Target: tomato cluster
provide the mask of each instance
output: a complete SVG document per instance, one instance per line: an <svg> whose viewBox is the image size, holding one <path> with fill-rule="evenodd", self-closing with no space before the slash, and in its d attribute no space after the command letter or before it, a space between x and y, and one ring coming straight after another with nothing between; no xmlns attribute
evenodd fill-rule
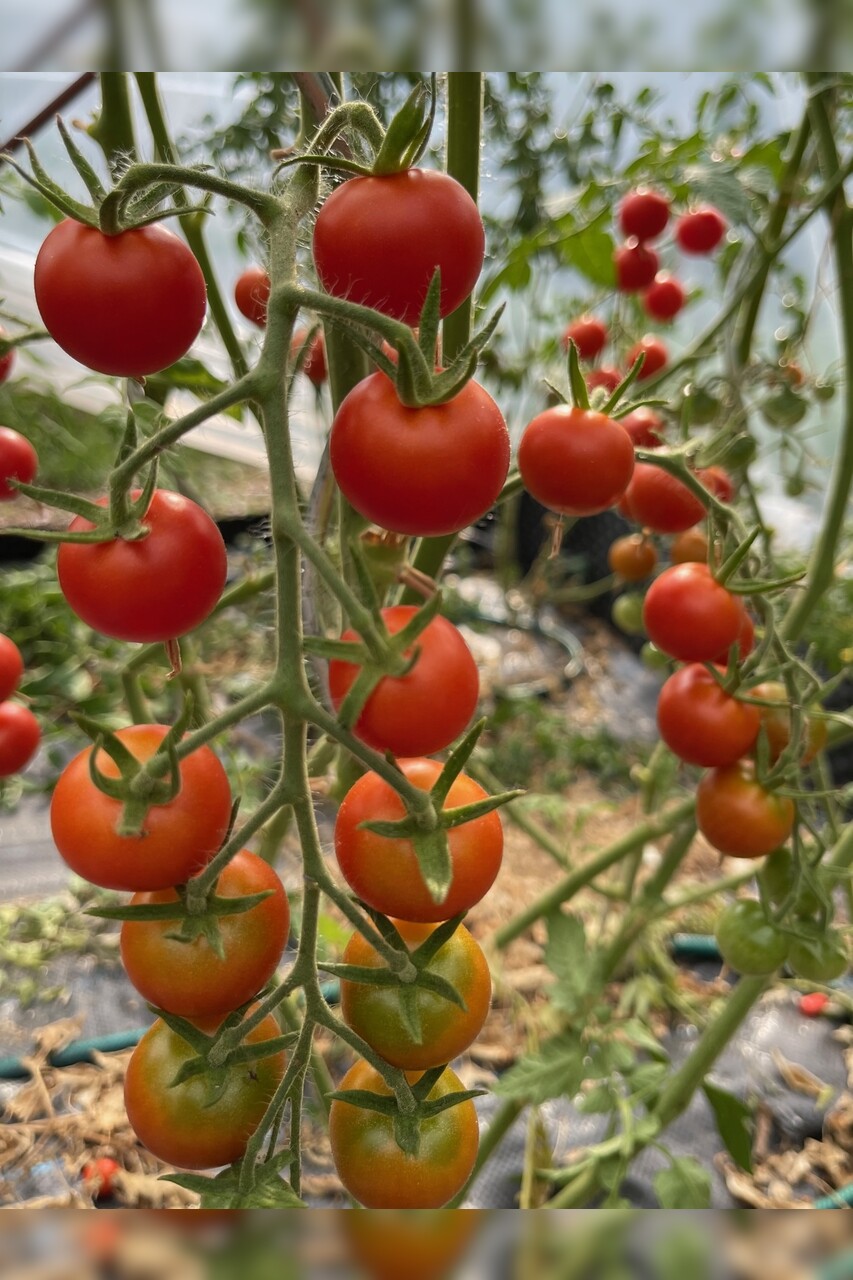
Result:
<svg viewBox="0 0 853 1280"><path fill-rule="evenodd" d="M25 705L10 700L17 690L24 671L24 662L17 645L6 635L0 633L0 778L8 777L22 771L33 757L39 745L41 734L37 718Z"/></svg>

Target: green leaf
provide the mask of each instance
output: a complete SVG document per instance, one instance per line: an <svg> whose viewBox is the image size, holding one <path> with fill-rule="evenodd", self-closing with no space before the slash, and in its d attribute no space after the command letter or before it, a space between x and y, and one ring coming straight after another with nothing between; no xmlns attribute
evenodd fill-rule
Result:
<svg viewBox="0 0 853 1280"><path fill-rule="evenodd" d="M644 1050L653 1058L659 1062L665 1063L669 1061L668 1055L659 1042L638 1018L631 1018L620 1024L619 1030L631 1043Z"/></svg>
<svg viewBox="0 0 853 1280"><path fill-rule="evenodd" d="M706 1209L710 1207L711 1181L709 1173L698 1161L691 1157L673 1159L671 1166L659 1172L654 1179L654 1190L662 1209Z"/></svg>
<svg viewBox="0 0 853 1280"><path fill-rule="evenodd" d="M591 984L591 959L588 951L583 923L578 917L558 912L548 917L549 935L544 957L549 970L558 978L551 995L554 1006L570 1014L575 1013L579 1005L588 998Z"/></svg>
<svg viewBox="0 0 853 1280"><path fill-rule="evenodd" d="M578 1110L585 1114L598 1114L616 1110L616 1104L613 1092L608 1084L598 1084L588 1091L578 1103Z"/></svg>
<svg viewBox="0 0 853 1280"><path fill-rule="evenodd" d="M561 246L561 255L565 263L573 268L593 284L612 289L615 282L613 259L614 246L612 237L609 232L598 226L590 225L583 230L582 234L566 239Z"/></svg>
<svg viewBox="0 0 853 1280"><path fill-rule="evenodd" d="M718 1131L727 1151L738 1166L748 1173L752 1173L752 1147L754 1131L754 1120L752 1109L738 1097L706 1080L701 1087L714 1113Z"/></svg>
<svg viewBox="0 0 853 1280"><path fill-rule="evenodd" d="M522 1100L535 1105L558 1097L575 1095L583 1079L583 1050L579 1040L572 1032L566 1032L546 1042L537 1053L529 1055L517 1063L501 1077L494 1091L501 1096Z"/></svg>
<svg viewBox="0 0 853 1280"><path fill-rule="evenodd" d="M201 1195L201 1208L239 1209L246 1208L303 1208L307 1207L282 1177L279 1170L292 1159L290 1150L277 1151L271 1160L255 1167L252 1187L244 1193L239 1190L240 1163L230 1167L214 1177L188 1173L174 1173L163 1176L160 1180L170 1182Z"/></svg>

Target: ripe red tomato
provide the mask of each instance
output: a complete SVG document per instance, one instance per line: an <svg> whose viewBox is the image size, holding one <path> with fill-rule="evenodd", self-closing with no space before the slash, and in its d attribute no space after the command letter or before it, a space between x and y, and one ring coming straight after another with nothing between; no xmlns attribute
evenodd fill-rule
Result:
<svg viewBox="0 0 853 1280"><path fill-rule="evenodd" d="M329 1135L334 1164L345 1189L365 1207L377 1209L426 1209L443 1207L464 1186L474 1166L479 1144L479 1128L476 1110L471 1098L421 1121L418 1155L409 1155L399 1147L395 1138L393 1117L353 1106L335 1098L330 1108ZM341 1080L339 1090L367 1091L385 1097L393 1096L390 1088L375 1069L360 1058ZM428 1095L430 1102L462 1090L462 1084L454 1072L447 1067Z"/></svg>
<svg viewBox="0 0 853 1280"><path fill-rule="evenodd" d="M737 638L742 619L740 602L727 589L716 582L705 564L688 563L670 566L652 583L645 597L643 615L646 632L654 644L672 657L687 662L714 661L719 652L728 648Z"/></svg>
<svg viewBox="0 0 853 1280"><path fill-rule="evenodd" d="M651 318L661 321L670 321L683 309L688 295L681 283L667 272L658 272L653 282L644 293L642 300L645 311Z"/></svg>
<svg viewBox="0 0 853 1280"><path fill-rule="evenodd" d="M96 1200L108 1197L112 1193L116 1174L120 1172L121 1167L116 1160L108 1157L99 1157L83 1165L81 1174L85 1189Z"/></svg>
<svg viewBox="0 0 853 1280"><path fill-rule="evenodd" d="M829 1003L829 998L824 992L812 992L803 994L799 999L798 1004L799 1011L806 1017L818 1017L823 1013Z"/></svg>
<svg viewBox="0 0 853 1280"><path fill-rule="evenodd" d="M716 208L706 203L686 213L677 220L675 228L675 238L682 251L689 254L702 255L712 252L720 242L725 234L727 227L726 221Z"/></svg>
<svg viewBox="0 0 853 1280"><path fill-rule="evenodd" d="M629 485L625 493L623 511L638 524L659 533L681 532L696 524L705 514L705 508L700 500L678 477L651 463L637 462Z"/></svg>
<svg viewBox="0 0 853 1280"><path fill-rule="evenodd" d="M29 484L35 476L38 466L38 458L35 450L29 441L13 429L0 426L0 501L10 500L18 496L18 490L8 481L19 481Z"/></svg>
<svg viewBox="0 0 853 1280"><path fill-rule="evenodd" d="M247 1063L231 1065L216 1079L197 1074L177 1085L171 1084L179 1069L196 1054L189 1044L158 1018L142 1038L131 1056L126 1073L124 1094L127 1117L139 1140L159 1159L183 1169L205 1169L229 1164L241 1158L284 1074L286 1058L284 1050ZM254 1044L277 1038L281 1033L276 1018L271 1014L246 1036L245 1044ZM219 1017L197 1023L209 1035L222 1021Z"/></svg>
<svg viewBox="0 0 853 1280"><path fill-rule="evenodd" d="M697 789L696 815L698 828L711 845L723 854L743 858L758 858L770 853L786 841L793 828L795 812L792 799L768 791L757 782L750 764L741 761L723 767L711 769L702 778Z"/></svg>
<svg viewBox="0 0 853 1280"><path fill-rule="evenodd" d="M564 331L561 341L563 348L567 350L571 341L577 347L579 358L587 360L594 360L601 352L606 344L608 337L608 332L604 323L597 318L587 315L583 315L569 324Z"/></svg>
<svg viewBox="0 0 853 1280"><path fill-rule="evenodd" d="M468 930L461 925L429 962L428 971L448 981L458 992L464 1003L464 1009L435 993L418 988L412 993L412 1001L419 1015L422 1035L419 1042L414 1040L404 1015L400 988L380 986L341 980L341 1011L344 1021L387 1061L405 1070L421 1070L447 1063L465 1051L480 1032L488 1014L491 996L491 978L484 954ZM343 963L376 970L386 969L386 962L357 931L351 936L343 955ZM398 921L394 922L410 950L415 950L434 930L437 925Z"/></svg>
<svg viewBox="0 0 853 1280"><path fill-rule="evenodd" d="M118 834L123 804L100 791L89 776L89 761L93 747L84 748L63 770L53 794L50 813L51 830L59 853L77 874L102 887L130 891L166 889L183 882L202 868L218 850L230 824L231 792L225 770L212 750L204 745L180 761L180 791L173 801L149 808L141 836ZM117 736L138 761L146 762L155 752L168 732L166 725L134 725L118 731ZM120 776L114 761L102 749L95 758L99 770L109 779Z"/></svg>
<svg viewBox="0 0 853 1280"><path fill-rule="evenodd" d="M665 423L662 417L648 406L642 406L618 420L629 435L635 448L655 449L662 446L664 442Z"/></svg>
<svg viewBox="0 0 853 1280"><path fill-rule="evenodd" d="M670 547L670 560L675 564L692 562L707 563L709 548L708 539L705 533L694 526L678 534L672 541Z"/></svg>
<svg viewBox="0 0 853 1280"><path fill-rule="evenodd" d="M267 307L271 286L270 279L265 269L256 264L245 269L237 279L234 289L235 302L241 313L259 327L265 327L267 318Z"/></svg>
<svg viewBox="0 0 853 1280"><path fill-rule="evenodd" d="M566 405L557 405L536 416L525 429L518 450L518 466L524 486L532 496L545 506L562 514L580 516L598 513L614 505L626 489L634 468L634 449L629 436L618 422L599 412Z"/></svg>
<svg viewBox="0 0 853 1280"><path fill-rule="evenodd" d="M714 465L697 471L697 477L702 483L706 489L722 502L730 503L734 497L735 486L731 476L722 466Z"/></svg>
<svg viewBox="0 0 853 1280"><path fill-rule="evenodd" d="M382 677L365 704L354 730L361 739L378 750L388 750L397 756L408 757L433 754L444 749L466 729L476 709L479 692L479 678L475 661L460 632L445 618L437 616L429 622L408 654L417 649L420 655L406 675ZM358 665L334 659L329 662L329 688L334 707L339 707L359 671ZM383 622L391 635L404 628L416 611L415 606L397 605L382 609ZM348 629L341 638L348 642L357 642L357 632Z"/></svg>
<svg viewBox="0 0 853 1280"><path fill-rule="evenodd" d="M322 331L318 331L312 340L301 366L301 372L317 387L321 387L328 377L325 341ZM306 330L298 330L294 333L291 345L291 358L294 362L298 359L307 335Z"/></svg>
<svg viewBox="0 0 853 1280"><path fill-rule="evenodd" d="M662 738L669 748L682 760L690 764L708 767L732 764L751 750L758 736L760 718L757 708L725 692L703 664L692 663L673 673L665 682L660 691L657 708L657 723Z"/></svg>
<svg viewBox="0 0 853 1280"><path fill-rule="evenodd" d="M617 287L621 292L637 292L646 288L653 282L659 267L659 258L657 253L645 244L631 240L615 250L613 255Z"/></svg>
<svg viewBox="0 0 853 1280"><path fill-rule="evenodd" d="M646 335L629 350L627 357L627 367L631 368L640 355L644 356L643 365L637 377L638 382L642 381L661 371L668 364L668 351L664 343L659 339L651 335Z"/></svg>
<svg viewBox="0 0 853 1280"><path fill-rule="evenodd" d="M756 686L749 692L753 697L777 703L779 707L756 707L767 737L771 761L776 761L790 742L792 721L787 690L783 682L767 681ZM824 720L807 715L801 737L800 762L807 765L823 748L827 740L827 726Z"/></svg>
<svg viewBox="0 0 853 1280"><path fill-rule="evenodd" d="M440 313L445 317L470 295L482 267L485 245L484 228L476 205L462 185L445 173L413 168L397 174L353 177L337 187L321 206L315 221L313 244L314 260L321 283L329 293L372 308L411 325L417 324L435 268L441 268Z"/></svg>
<svg viewBox="0 0 853 1280"><path fill-rule="evenodd" d="M29 708L15 702L5 701L0 703L0 778L10 776L23 770L37 750L41 735L38 721Z"/></svg>
<svg viewBox="0 0 853 1280"><path fill-rule="evenodd" d="M654 544L646 537L641 534L630 534L615 540L608 549L608 563L612 571L625 581L632 582L641 581L649 576L655 568L658 558Z"/></svg>
<svg viewBox="0 0 853 1280"><path fill-rule="evenodd" d="M218 956L202 933L190 942L179 941L174 935L181 929L181 921L124 921L121 930L121 958L130 980L145 1000L169 1012L190 1018L224 1015L253 998L274 974L286 945L290 923L289 903L280 879L271 866L249 850L241 850L219 875L215 895L229 899L268 891L271 895L247 912L218 917L223 954ZM130 905L175 902L179 897L174 889L135 893Z"/></svg>
<svg viewBox="0 0 853 1280"><path fill-rule="evenodd" d="M411 409L401 403L392 380L377 371L358 383L343 400L334 418L330 439L330 460L338 485L352 506L368 520L393 532L417 536L441 536L464 529L485 514L496 501L507 475L510 459L510 440L505 421L496 403L480 384L471 379L453 399L439 405Z"/></svg>
<svg viewBox="0 0 853 1280"><path fill-rule="evenodd" d="M423 877L411 839L384 837L362 828L361 824L368 821L396 821L407 816L401 796L373 771L359 778L343 800L336 819L335 846L339 866L348 884L360 899L383 914L417 922L439 922L466 911L486 894L498 873L503 853L503 831L499 815L496 810L447 831L453 882L441 902L433 901ZM398 762L403 775L422 790L431 790L442 770L439 761L419 758ZM487 792L463 772L453 783L443 806L449 810L484 799Z"/></svg>
<svg viewBox="0 0 853 1280"><path fill-rule="evenodd" d="M655 238L663 232L669 219L670 208L668 199L660 193L646 188L639 188L628 193L623 199L619 208L619 222L621 230L626 238L635 238L641 242Z"/></svg>
<svg viewBox="0 0 853 1280"><path fill-rule="evenodd" d="M15 349L11 348L5 355L0 356L0 383L4 382L8 377L15 361ZM5 338L6 334L5 330L0 325L0 338Z"/></svg>
<svg viewBox="0 0 853 1280"><path fill-rule="evenodd" d="M62 592L74 612L95 630L118 639L145 643L169 640L183 635L205 620L218 601L226 580L227 562L224 540L212 518L191 499L166 490L156 489L143 519L148 534L137 540L114 539L103 543L61 543L57 559L57 573ZM69 525L71 531L92 529L92 523L79 515Z"/></svg>
<svg viewBox="0 0 853 1280"><path fill-rule="evenodd" d="M739 624L735 642L737 646L736 654L737 660L743 660L753 650L755 634L754 624L741 597L735 597L739 615ZM729 644L711 659L715 664L722 666L728 666L730 646Z"/></svg>
<svg viewBox="0 0 853 1280"><path fill-rule="evenodd" d="M619 370L611 366L601 366L584 375L588 389L592 391L598 388L602 388L608 392L613 392L622 380L622 375Z"/></svg>
<svg viewBox="0 0 853 1280"><path fill-rule="evenodd" d="M201 268L187 245L159 222L110 236L68 218L49 232L36 257L34 280L37 305L46 328L60 347L90 369L117 376L140 378L166 368L186 354L199 332L205 317L206 287Z"/></svg>
<svg viewBox="0 0 853 1280"><path fill-rule="evenodd" d="M7 636L0 632L0 703L4 702L12 696L19 684L24 672L24 666L21 654L16 644Z"/></svg>

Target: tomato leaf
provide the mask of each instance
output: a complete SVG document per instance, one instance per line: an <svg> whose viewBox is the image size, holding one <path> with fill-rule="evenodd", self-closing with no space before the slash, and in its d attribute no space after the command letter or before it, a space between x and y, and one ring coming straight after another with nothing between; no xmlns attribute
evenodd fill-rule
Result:
<svg viewBox="0 0 853 1280"><path fill-rule="evenodd" d="M710 1207L711 1181L709 1173L698 1161L691 1157L673 1159L671 1166L659 1172L654 1179L654 1189L662 1209L706 1209Z"/></svg>
<svg viewBox="0 0 853 1280"><path fill-rule="evenodd" d="M748 1173L752 1173L752 1147L754 1131L754 1120L752 1109L738 1097L706 1080L701 1087L713 1111L718 1131L727 1151L738 1166Z"/></svg>
<svg viewBox="0 0 853 1280"><path fill-rule="evenodd" d="M558 980L552 991L552 1000L555 1007L570 1014L574 1014L578 1008L589 996L591 984L591 960L583 924L579 917L556 912L548 918L548 943L545 949L545 963Z"/></svg>
<svg viewBox="0 0 853 1280"><path fill-rule="evenodd" d="M493 1089L496 1094L537 1105L552 1099L576 1094L584 1077L583 1048L577 1034L566 1032L547 1041L537 1053L526 1056L501 1077Z"/></svg>

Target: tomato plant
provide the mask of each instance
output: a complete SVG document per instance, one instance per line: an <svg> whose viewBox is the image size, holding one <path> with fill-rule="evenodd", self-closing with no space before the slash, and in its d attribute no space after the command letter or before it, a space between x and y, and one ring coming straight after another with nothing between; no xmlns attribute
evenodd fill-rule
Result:
<svg viewBox="0 0 853 1280"><path fill-rule="evenodd" d="M177 1072L196 1054L191 1045L158 1018L141 1039L132 1054L126 1071L124 1097L128 1120L142 1143L159 1159L183 1169L208 1169L240 1160L284 1073L286 1060L284 1050L244 1063L229 1065L212 1077L208 1074L195 1075L179 1084L172 1083ZM269 1015L245 1036L246 1045L257 1045L281 1035L275 1016ZM217 1029L222 1018L196 1023L208 1035Z"/></svg>
<svg viewBox="0 0 853 1280"><path fill-rule="evenodd" d="M732 764L752 749L758 735L760 720L757 708L725 692L706 666L700 663L692 663L673 673L664 684L659 695L657 709L658 728L665 743L682 760L690 764L708 767ZM718 669L721 678L726 673Z"/></svg>
<svg viewBox="0 0 853 1280"><path fill-rule="evenodd" d="M795 814L793 801L788 797L767 790L758 782L749 764L743 761L709 770L698 785L696 810L698 827L709 843L721 853L740 858L758 858L770 853L787 840L792 831Z"/></svg>
<svg viewBox="0 0 853 1280"><path fill-rule="evenodd" d="M268 303L270 292L270 277L262 266L254 265L245 269L237 279L234 289L235 302L240 312L257 326L262 327L266 325Z"/></svg>
<svg viewBox="0 0 853 1280"><path fill-rule="evenodd" d="M61 543L57 558L57 573L62 591L73 611L95 630L118 639L143 643L169 640L183 635L205 620L218 601L226 581L227 561L223 538L210 516L190 498L157 488L142 519L145 535L128 541L119 536L100 543ZM77 516L69 526L72 532L94 528L85 517Z"/></svg>
<svg viewBox="0 0 853 1280"><path fill-rule="evenodd" d="M675 227L675 239L680 249L687 254L702 255L710 253L717 247L727 230L726 221L717 209L708 204L703 204L685 213L677 219Z"/></svg>
<svg viewBox="0 0 853 1280"><path fill-rule="evenodd" d="M509 468L510 440L503 416L491 396L472 379L459 394L443 404L412 409L402 404L392 381L379 371L359 382L343 401L335 416L330 437L330 458L335 477L346 498L365 519L393 532L418 536L437 536L456 532L475 522L491 508L500 493Z"/></svg>
<svg viewBox="0 0 853 1280"><path fill-rule="evenodd" d="M464 1002L461 1008L440 994L420 988L406 993L399 988L341 980L341 1009L345 1022L388 1062L407 1071L422 1070L450 1062L471 1044L480 1031L490 1008L491 980L483 952L468 930L460 925L429 962L426 971L450 982ZM353 933L343 954L343 963L380 971L386 963L360 933ZM426 940L437 926L429 924L394 921L410 952ZM412 1008L420 1030L420 1038L415 1038L410 1025Z"/></svg>
<svg viewBox="0 0 853 1280"><path fill-rule="evenodd" d="M91 882L107 888L133 891L167 889L183 882L204 866L219 848L229 826L232 800L228 778L216 755L206 746L193 751L179 763L179 792L170 802L149 807L140 835L123 835L119 830L123 804L98 788L89 774L92 746L81 751L63 770L53 794L50 811L51 831L59 853L75 872ZM140 763L148 762L166 738L167 727L160 725L134 725L117 731L116 737ZM119 778L119 767L103 748L96 755L97 768L107 779Z"/></svg>
<svg viewBox="0 0 853 1280"><path fill-rule="evenodd" d="M474 1102L468 1099L421 1121L417 1154L406 1154L396 1142L393 1117L363 1109L338 1098L332 1102L329 1123L329 1135L335 1167L346 1190L366 1208L399 1209L426 1209L443 1207L465 1184L473 1167L479 1144L479 1128ZM391 1097L391 1089L377 1071L361 1059L344 1076L338 1089L371 1092L382 1098ZM426 1099L434 1102L462 1089L461 1081L449 1067L439 1077Z"/></svg>
<svg viewBox="0 0 853 1280"><path fill-rule="evenodd" d="M668 351L666 345L659 339L651 335L646 335L629 350L627 357L627 363L630 368L642 354L644 358L642 367L637 376L637 381L643 381L664 369L668 362Z"/></svg>
<svg viewBox="0 0 853 1280"><path fill-rule="evenodd" d="M564 331L560 343L566 350L572 341L577 348L579 357L585 360L594 360L600 355L608 340L608 331L604 322L594 316L584 315L569 323Z"/></svg>
<svg viewBox="0 0 853 1280"><path fill-rule="evenodd" d="M652 542L642 534L631 534L615 540L608 549L608 562L611 570L625 581L632 582L641 581L649 576L656 566L658 559L657 552Z"/></svg>
<svg viewBox="0 0 853 1280"><path fill-rule="evenodd" d="M420 867L413 842L408 838L381 836L362 827L366 821L394 822L407 816L403 800L391 785L372 771L362 775L348 791L338 812L335 828L335 846L338 863L348 884L362 901L383 914L415 922L437 922L465 912L484 896L497 876L503 854L503 828L496 810L450 828L447 833L453 877L447 893L436 903L429 892ZM422 758L399 761L399 766L406 779L424 790L433 788L442 770L438 761ZM448 810L481 801L487 794L479 784L463 773L455 779L443 804Z"/></svg>
<svg viewBox="0 0 853 1280"><path fill-rule="evenodd" d="M684 532L705 516L705 508L700 498L678 477L651 463L637 462L624 496L621 508L627 516L638 524L655 532L664 533Z"/></svg>
<svg viewBox="0 0 853 1280"><path fill-rule="evenodd" d="M714 580L707 565L694 562L668 567L651 585L646 595L643 613L646 630L651 640L663 651L680 660L690 662L716 661L721 650L728 650L738 637L742 621L743 608L737 598Z"/></svg>
<svg viewBox="0 0 853 1280"><path fill-rule="evenodd" d="M739 900L725 907L718 920L715 931L716 942L726 964L739 973L762 975L773 973L784 964L789 952L789 938L769 922L760 903L753 900Z"/></svg>
<svg viewBox="0 0 853 1280"><path fill-rule="evenodd" d="M475 661L460 632L445 618L438 616L430 621L405 656L417 654L413 666L402 676L383 676L366 701L354 729L362 740L375 747L403 757L426 755L441 751L457 738L469 724L476 708L479 692L479 679ZM355 664L334 658L329 664L329 688L335 708L339 707L360 670ZM404 628L416 611L414 606L398 605L382 609L382 620L392 636ZM357 632L348 630L341 637L345 642L356 643Z"/></svg>
<svg viewBox="0 0 853 1280"><path fill-rule="evenodd" d="M11 481L31 482L35 476L38 466L38 458L35 450L29 441L19 433L10 428L0 426L0 501L11 500L17 496L18 490Z"/></svg>
<svg viewBox="0 0 853 1280"><path fill-rule="evenodd" d="M0 703L0 778L11 776L23 770L33 757L39 745L41 734L39 722L29 708L15 702L5 701Z"/></svg>
<svg viewBox="0 0 853 1280"><path fill-rule="evenodd" d="M412 167L399 173L353 177L336 188L323 204L316 217L313 240L314 261L323 287L331 294L370 307L413 326L418 321L435 269L441 269L440 313L444 316L456 309L471 293L483 264L485 236L478 208L462 185L444 173Z"/></svg>
<svg viewBox="0 0 853 1280"><path fill-rule="evenodd" d="M24 663L20 652L16 644L6 635L0 633L0 703L4 702L12 696L19 684L24 672Z"/></svg>
<svg viewBox="0 0 853 1280"><path fill-rule="evenodd" d="M638 188L628 193L621 202L619 208L619 223L621 231L626 238L635 238L641 242L655 238L661 234L666 227L670 212L669 200L662 193L646 188Z"/></svg>
<svg viewBox="0 0 853 1280"><path fill-rule="evenodd" d="M666 272L658 272L652 283L642 295L643 308L652 319L663 321L671 321L683 308L688 298L683 285L674 277Z"/></svg>
<svg viewBox="0 0 853 1280"><path fill-rule="evenodd" d="M217 954L202 931L189 940L181 940L179 920L124 920L121 930L121 958L131 983L150 1004L190 1019L228 1013L255 997L276 971L286 945L290 924L289 903L280 879L269 863L244 848L225 867L217 880L216 895L227 899L267 892L269 896L248 911L217 917L222 954ZM178 902L178 893L173 889L135 893L130 906Z"/></svg>
<svg viewBox="0 0 853 1280"><path fill-rule="evenodd" d="M34 277L36 301L45 326L59 346L86 367L105 374L138 378L161 371L185 355L199 333L206 314L206 286L200 267L187 245L159 222L107 236L97 229L67 218L49 233L37 254Z"/></svg>
<svg viewBox="0 0 853 1280"><path fill-rule="evenodd" d="M629 436L618 422L595 410L586 410L566 405L559 405L545 410L534 418L524 430L518 450L518 467L526 490L543 505L559 513L569 515L591 515L612 507L628 486L634 467L634 450Z"/></svg>
<svg viewBox="0 0 853 1280"><path fill-rule="evenodd" d="M614 250L613 258L618 289L623 292L638 292L645 289L652 284L659 268L659 255L644 243L630 241Z"/></svg>

